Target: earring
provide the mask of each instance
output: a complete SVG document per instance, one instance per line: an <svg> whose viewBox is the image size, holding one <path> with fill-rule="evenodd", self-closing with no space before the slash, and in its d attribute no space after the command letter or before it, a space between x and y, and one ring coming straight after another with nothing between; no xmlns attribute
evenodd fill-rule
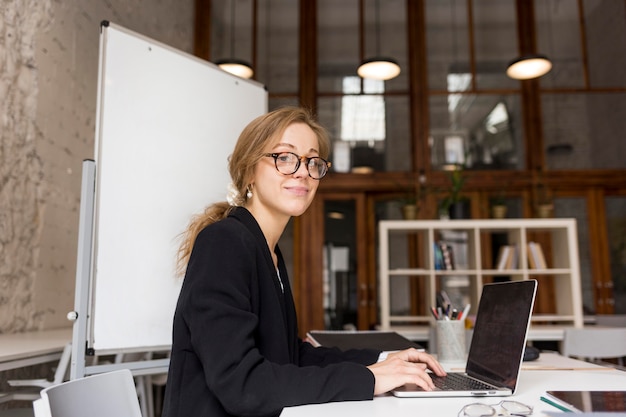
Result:
<svg viewBox="0 0 626 417"><path fill-rule="evenodd" d="M247 199L250 199L253 195L253 194L249 187L248 186L246 195Z"/></svg>

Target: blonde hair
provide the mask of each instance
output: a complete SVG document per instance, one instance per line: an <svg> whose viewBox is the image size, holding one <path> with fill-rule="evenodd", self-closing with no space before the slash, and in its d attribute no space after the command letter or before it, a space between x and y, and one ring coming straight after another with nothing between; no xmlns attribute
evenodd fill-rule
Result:
<svg viewBox="0 0 626 417"><path fill-rule="evenodd" d="M232 202L223 201L207 206L203 212L193 217L185 231L181 235L181 242L177 255L177 274L181 276L184 274L193 246L198 235L205 227L228 216L233 207L245 205L247 189L252 181L256 166L263 156L269 144L279 141L287 127L295 123L303 123L309 126L318 138L319 155L323 158L328 158L330 150L330 141L327 131L315 119L313 115L309 110L299 107L282 107L258 117L244 128L239 137L232 154L229 158L229 171L232 182L231 186L233 195Z"/></svg>

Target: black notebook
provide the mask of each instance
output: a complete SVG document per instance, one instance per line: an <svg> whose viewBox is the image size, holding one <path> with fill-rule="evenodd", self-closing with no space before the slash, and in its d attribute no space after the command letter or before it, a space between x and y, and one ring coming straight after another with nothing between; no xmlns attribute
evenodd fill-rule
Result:
<svg viewBox="0 0 626 417"><path fill-rule="evenodd" d="M393 351L406 349L411 347L423 351L424 347L417 343L408 339L397 333L392 331L311 331L307 333L308 338L314 346L336 347L341 350L358 349L372 349L384 351Z"/></svg>

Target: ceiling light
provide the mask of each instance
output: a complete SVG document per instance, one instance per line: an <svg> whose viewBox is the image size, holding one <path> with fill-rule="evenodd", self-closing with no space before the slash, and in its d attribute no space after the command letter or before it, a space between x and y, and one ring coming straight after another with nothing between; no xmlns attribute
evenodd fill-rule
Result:
<svg viewBox="0 0 626 417"><path fill-rule="evenodd" d="M389 80L399 75L400 71L400 66L396 61L390 58L380 56L379 52L380 48L380 9L379 0L377 0L375 4L375 25L376 35L375 37L376 43L375 47L376 51L376 57L366 59L362 62L357 71L358 75L364 79ZM363 37L363 12L361 8L360 29L360 36Z"/></svg>
<svg viewBox="0 0 626 417"><path fill-rule="evenodd" d="M525 55L510 62L506 71L506 74L511 78L519 80L526 80L541 77L550 71L552 67L551 61L545 55Z"/></svg>
<svg viewBox="0 0 626 417"><path fill-rule="evenodd" d="M236 28L235 19L236 14L235 11L235 6L236 0L231 0L230 17L230 58L219 60L216 63L221 69L242 78L248 79L252 77L254 72L250 64L242 60L235 58L235 26Z"/></svg>
<svg viewBox="0 0 626 417"><path fill-rule="evenodd" d="M394 78L400 74L400 67L398 63L391 58L381 57L376 57L364 61L359 67L357 71L359 76L366 79L387 80Z"/></svg>
<svg viewBox="0 0 626 417"><path fill-rule="evenodd" d="M249 64L241 60L233 59L229 59L227 60L221 60L216 62L217 65L225 71L240 77L247 79L251 78L253 74L253 70Z"/></svg>

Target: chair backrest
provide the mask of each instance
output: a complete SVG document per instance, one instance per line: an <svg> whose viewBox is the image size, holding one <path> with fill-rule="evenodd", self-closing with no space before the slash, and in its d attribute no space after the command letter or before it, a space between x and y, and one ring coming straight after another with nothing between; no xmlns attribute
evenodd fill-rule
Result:
<svg viewBox="0 0 626 417"><path fill-rule="evenodd" d="M565 329L561 352L564 356L574 356L595 359L621 358L626 356L626 328L612 327L586 327L584 328L569 328Z"/></svg>
<svg viewBox="0 0 626 417"><path fill-rule="evenodd" d="M68 343L64 348L63 352L54 375L54 378L51 384L52 385L60 384L64 381L66 376L68 373L71 357L72 348L72 344Z"/></svg>
<svg viewBox="0 0 626 417"><path fill-rule="evenodd" d="M132 374L128 369L105 373L73 380L41 390L41 399L34 407L36 417L82 417L86 416L95 417L142 417Z"/></svg>

